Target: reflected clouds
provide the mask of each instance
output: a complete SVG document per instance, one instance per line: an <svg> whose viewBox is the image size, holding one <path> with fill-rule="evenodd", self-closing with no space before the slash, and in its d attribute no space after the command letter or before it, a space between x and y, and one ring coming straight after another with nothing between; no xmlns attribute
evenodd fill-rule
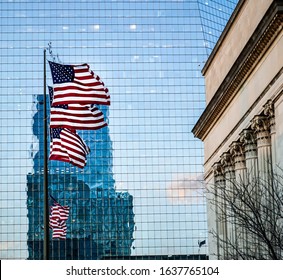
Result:
<svg viewBox="0 0 283 280"><path fill-rule="evenodd" d="M166 191L167 191L167 197L169 201L174 204L204 204L204 191L203 176L198 174L188 174L184 173L186 174L181 174L175 175L170 183L168 183Z"/></svg>

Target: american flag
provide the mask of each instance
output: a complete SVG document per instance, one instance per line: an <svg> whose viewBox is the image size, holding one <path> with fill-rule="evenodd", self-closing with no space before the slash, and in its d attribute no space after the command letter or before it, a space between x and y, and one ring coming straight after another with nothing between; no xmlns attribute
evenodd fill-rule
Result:
<svg viewBox="0 0 283 280"><path fill-rule="evenodd" d="M76 132L68 129L62 128L50 128L51 141L50 142L50 153L49 160L56 160L70 163L80 168L84 168L87 162L86 155L89 154L90 150L89 148Z"/></svg>
<svg viewBox="0 0 283 280"><path fill-rule="evenodd" d="M50 227L53 231L52 238L55 238L66 239L67 227L66 222L69 216L69 212L70 208L67 206L62 206L58 203L54 201L54 205L50 207L49 225Z"/></svg>
<svg viewBox="0 0 283 280"><path fill-rule="evenodd" d="M76 104L52 105L53 97L53 87L49 87L49 93L51 106L50 115L50 127L53 128L61 127L62 128L68 128L72 130L96 130L107 126L107 123L105 122L103 113L93 104L87 105Z"/></svg>
<svg viewBox="0 0 283 280"><path fill-rule="evenodd" d="M206 244L206 240L202 240L204 241L198 241L199 248L204 245Z"/></svg>
<svg viewBox="0 0 283 280"><path fill-rule="evenodd" d="M88 64L74 65L64 65L49 61L53 81L54 93L53 105L76 104L93 104L110 105L110 96L108 93L108 89L104 87L104 83L100 79L93 71L91 71Z"/></svg>

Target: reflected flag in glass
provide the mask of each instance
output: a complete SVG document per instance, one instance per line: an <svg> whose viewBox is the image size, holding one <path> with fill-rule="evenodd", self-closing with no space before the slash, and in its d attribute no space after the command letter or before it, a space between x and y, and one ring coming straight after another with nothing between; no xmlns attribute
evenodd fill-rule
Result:
<svg viewBox="0 0 283 280"><path fill-rule="evenodd" d="M54 93L54 97L52 105L77 104L89 104L110 105L110 96L108 93L108 89L104 87L104 83L100 79L93 71L91 71L88 64L74 65L65 65L49 61L53 82Z"/></svg>
<svg viewBox="0 0 283 280"><path fill-rule="evenodd" d="M84 168L87 162L87 158L85 157L89 154L90 150L89 148L76 132L65 128L50 128L51 141L50 142L50 153L49 160L56 160L65 162L69 162L71 164L80 168Z"/></svg>
<svg viewBox="0 0 283 280"><path fill-rule="evenodd" d="M53 206L50 207L49 225L52 230L53 230L52 237L53 238L66 239L67 228L66 221L68 220L70 208L67 206L61 206L58 202L54 202Z"/></svg>
<svg viewBox="0 0 283 280"><path fill-rule="evenodd" d="M50 103L51 108L50 111L50 128L67 128L73 130L96 130L107 126L107 123L105 122L103 113L99 110L95 104L85 104L87 105L75 104L53 105L52 104L54 92L52 87L48 87L49 89Z"/></svg>

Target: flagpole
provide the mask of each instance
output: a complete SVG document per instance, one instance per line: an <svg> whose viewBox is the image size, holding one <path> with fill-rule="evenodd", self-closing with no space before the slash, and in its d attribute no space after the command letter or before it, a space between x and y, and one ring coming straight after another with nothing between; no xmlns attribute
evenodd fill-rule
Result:
<svg viewBox="0 0 283 280"><path fill-rule="evenodd" d="M43 246L44 260L49 260L49 214L48 195L48 168L47 147L47 130L48 126L47 121L47 110L46 89L46 49L44 49L44 118L44 170L44 241Z"/></svg>

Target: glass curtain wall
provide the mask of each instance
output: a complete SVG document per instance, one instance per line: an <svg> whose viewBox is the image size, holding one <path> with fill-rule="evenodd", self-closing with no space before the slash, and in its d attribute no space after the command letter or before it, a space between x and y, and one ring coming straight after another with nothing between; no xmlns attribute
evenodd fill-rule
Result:
<svg viewBox="0 0 283 280"><path fill-rule="evenodd" d="M0 82L0 141L1 145L0 170L0 259L43 259L43 142L43 118L44 62L43 52L46 48L47 60L65 64L75 64L88 63L93 71L101 77L111 96L111 106L100 106L108 123L107 127L94 131L78 131L91 150L86 168L81 169L60 161L48 161L49 192L58 203L71 207L67 223L67 235L65 240L50 239L50 258L55 259L176 258L198 258L207 254L207 245L199 247L199 242L207 239L206 208L202 182L203 166L203 144L192 136L191 130L205 106L205 89L201 70L238 1L210 0L165 0L155 1L121 0L89 1L82 0L40 1L11 0L0 2L0 45L1 49ZM47 84L52 85L50 70L47 64ZM49 197L50 207L54 201Z"/></svg>

